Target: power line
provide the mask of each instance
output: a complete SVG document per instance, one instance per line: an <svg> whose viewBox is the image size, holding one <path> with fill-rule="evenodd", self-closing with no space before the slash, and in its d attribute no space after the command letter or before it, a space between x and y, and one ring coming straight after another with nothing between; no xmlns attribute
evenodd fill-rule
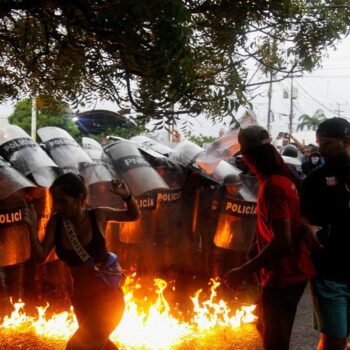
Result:
<svg viewBox="0 0 350 350"><path fill-rule="evenodd" d="M323 107L329 111L333 113L336 113L334 112L336 111L332 110L319 101L310 94L297 82L297 84L310 98Z"/></svg>
<svg viewBox="0 0 350 350"><path fill-rule="evenodd" d="M309 76L302 76L298 78L343 78L350 77L350 75L311 75Z"/></svg>

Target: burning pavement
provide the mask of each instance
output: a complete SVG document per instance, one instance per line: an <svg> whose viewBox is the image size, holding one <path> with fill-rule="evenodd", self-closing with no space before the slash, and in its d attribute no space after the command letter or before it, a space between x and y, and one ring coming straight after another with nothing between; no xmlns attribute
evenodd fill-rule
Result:
<svg viewBox="0 0 350 350"><path fill-rule="evenodd" d="M199 289L189 298L188 307L177 303L174 283L158 279L153 280L153 286L146 281L142 282L134 276L126 280L124 287L126 307L122 322L112 334L111 339L122 349L253 349L259 349L259 342L254 323L256 319L254 313L255 305L231 305L219 297L218 290L221 283L214 279L210 279L208 290ZM21 301L13 301L13 312L4 316L0 325L0 349L64 349L66 340L75 332L77 325L73 310L52 311L53 307L48 304L27 311L25 303Z"/></svg>

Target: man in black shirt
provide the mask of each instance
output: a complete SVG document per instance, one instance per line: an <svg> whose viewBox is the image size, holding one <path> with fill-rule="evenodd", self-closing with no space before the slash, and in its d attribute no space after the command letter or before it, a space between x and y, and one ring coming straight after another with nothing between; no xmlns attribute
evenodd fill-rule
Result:
<svg viewBox="0 0 350 350"><path fill-rule="evenodd" d="M344 350L349 328L350 319L349 315L350 305L350 266L348 254L350 246L350 123L342 118L331 118L321 123L316 132L317 141L319 145L321 153L325 160L325 164L311 171L305 180L303 186L303 196L302 201L303 215L305 219L307 237L314 237L319 247L313 253L313 259L316 269L317 276L312 282L312 288L314 299L314 307L317 320L317 325L320 331L320 340L317 350Z"/></svg>

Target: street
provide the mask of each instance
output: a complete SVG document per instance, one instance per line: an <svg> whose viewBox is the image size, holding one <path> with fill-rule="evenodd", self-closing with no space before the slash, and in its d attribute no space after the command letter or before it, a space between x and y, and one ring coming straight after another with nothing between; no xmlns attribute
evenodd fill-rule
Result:
<svg viewBox="0 0 350 350"><path fill-rule="evenodd" d="M227 329L213 332L204 337L201 337L195 340L191 339L174 348L178 350L199 349L211 350L216 349L255 350L262 350L261 342L253 324L249 324L229 332ZM299 305L292 335L290 350L312 350L316 348L318 337L318 332L313 329L312 320L312 309L309 291L307 288ZM1 332L0 341L0 350L13 350L17 349L28 350L46 349L57 350L63 350L65 346L63 341L54 341L46 339L27 333L14 333L9 331ZM120 347L120 349L129 349L124 347Z"/></svg>

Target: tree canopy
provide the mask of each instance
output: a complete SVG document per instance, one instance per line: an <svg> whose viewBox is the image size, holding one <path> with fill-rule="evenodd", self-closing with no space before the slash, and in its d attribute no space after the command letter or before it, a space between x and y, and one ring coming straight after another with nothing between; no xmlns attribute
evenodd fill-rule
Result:
<svg viewBox="0 0 350 350"><path fill-rule="evenodd" d="M69 110L68 106L64 103L59 101L56 101L51 98L43 96L37 97L37 127L40 128L46 126L56 126L65 130L74 137L76 137L81 133L72 119L72 115ZM31 110L32 106L31 99L24 99L16 103L14 111L9 118L9 123L17 125L27 132L30 136L31 132Z"/></svg>
<svg viewBox="0 0 350 350"><path fill-rule="evenodd" d="M246 93L255 86L249 75L247 62L253 60L263 72L273 72L281 79L297 71L310 70L317 66L326 48L334 46L338 40L347 35L350 21L350 7L347 0L132 0L125 1L110 0L2 0L0 6L0 101L31 95L48 95L75 103L76 107L98 99L115 101L124 112L135 111L141 114L143 119L157 118L171 124L180 114L195 116L203 113L215 119L231 114L239 104L246 102Z"/></svg>

